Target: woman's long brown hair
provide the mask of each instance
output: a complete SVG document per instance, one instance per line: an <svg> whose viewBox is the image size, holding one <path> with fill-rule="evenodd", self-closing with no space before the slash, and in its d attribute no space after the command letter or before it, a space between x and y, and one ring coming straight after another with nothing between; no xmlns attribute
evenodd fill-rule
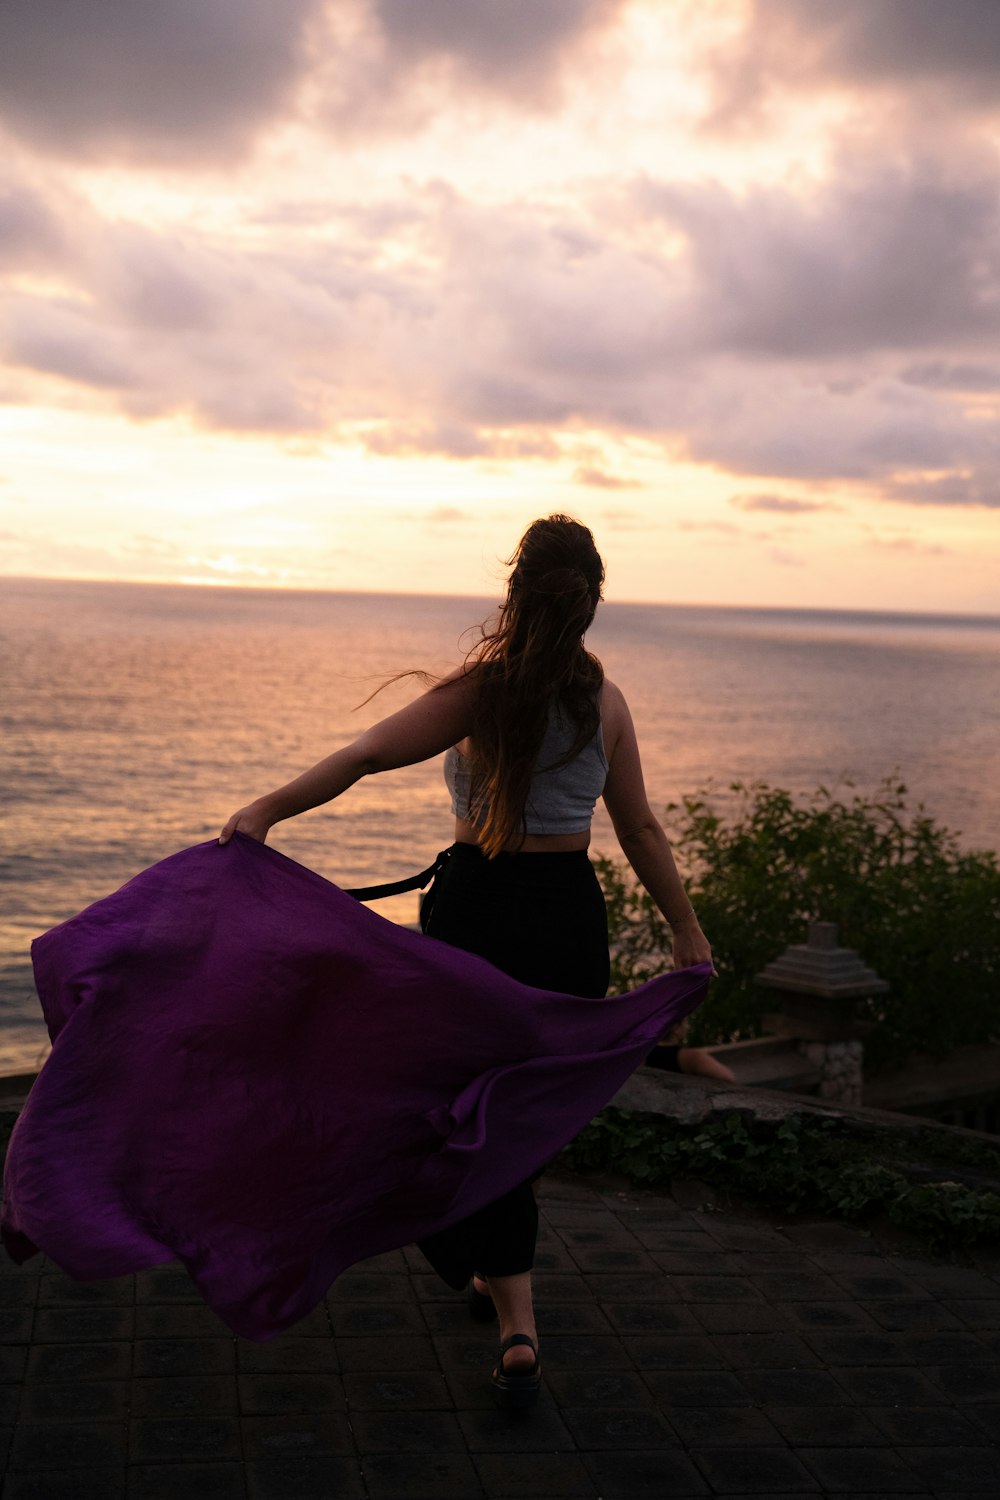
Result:
<svg viewBox="0 0 1000 1500"><path fill-rule="evenodd" d="M553 769L572 760L596 733L600 720L599 692L604 676L600 662L583 647L583 635L592 622L604 583L604 566L588 527L559 513L531 524L508 563L512 568L505 599L495 620L483 626L481 638L468 654L467 669L475 673L476 689L470 734L472 783L470 818L479 825L479 845L490 858L525 837L525 809L533 774L538 769ZM536 763L548 721L550 705L557 701L577 730L571 747L550 767L538 768Z"/></svg>

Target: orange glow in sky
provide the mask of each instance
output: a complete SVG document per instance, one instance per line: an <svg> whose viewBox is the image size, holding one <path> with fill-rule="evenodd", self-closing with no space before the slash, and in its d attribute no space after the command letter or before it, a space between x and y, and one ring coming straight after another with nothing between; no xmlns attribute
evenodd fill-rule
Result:
<svg viewBox="0 0 1000 1500"><path fill-rule="evenodd" d="M490 592L498 564L532 516L563 509L590 523L607 558L611 599L994 612L1000 609L1000 249L1000 9L989 0L942 8L919 0L462 0L251 0L182 9L134 0L127 58L115 0L52 12L25 0L0 7L0 139L6 170L0 209L0 573L447 593Z"/></svg>

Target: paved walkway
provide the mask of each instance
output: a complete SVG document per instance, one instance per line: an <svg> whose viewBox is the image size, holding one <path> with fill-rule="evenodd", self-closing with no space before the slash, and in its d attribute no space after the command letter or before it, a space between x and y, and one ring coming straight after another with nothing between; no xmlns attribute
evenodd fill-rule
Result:
<svg viewBox="0 0 1000 1500"><path fill-rule="evenodd" d="M495 1345L412 1250L381 1256L345 1274L324 1304L287 1336L265 1346L234 1340L174 1267L105 1283L77 1284L38 1260L19 1270L0 1256L0 1424L8 1464L2 1500L405 1500L540 1500L724 1495L997 1497L1000 1488L1000 1257L967 1269L888 1254L859 1232L830 1223L793 1225L713 1209L703 1193L681 1186L675 1198L595 1187L589 1179L549 1174L541 1185L543 1227L536 1288L547 1389L532 1415L512 1418L493 1409L486 1379Z"/></svg>

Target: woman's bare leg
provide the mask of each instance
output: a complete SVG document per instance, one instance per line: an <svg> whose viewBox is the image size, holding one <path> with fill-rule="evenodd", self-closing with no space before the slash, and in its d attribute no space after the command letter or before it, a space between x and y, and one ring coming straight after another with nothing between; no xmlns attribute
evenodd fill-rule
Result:
<svg viewBox="0 0 1000 1500"><path fill-rule="evenodd" d="M512 1276L490 1277L487 1282L477 1276L475 1280L477 1290L488 1293L493 1297L499 1317L501 1343L513 1333L527 1334L538 1346L532 1299L531 1276L529 1271ZM511 1375L522 1369L530 1369L535 1357L527 1346L515 1345L504 1358L504 1370Z"/></svg>

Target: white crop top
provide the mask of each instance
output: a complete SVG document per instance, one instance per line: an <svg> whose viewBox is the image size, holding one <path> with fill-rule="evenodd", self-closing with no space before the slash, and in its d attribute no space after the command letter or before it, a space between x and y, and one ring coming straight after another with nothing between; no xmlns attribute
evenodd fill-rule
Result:
<svg viewBox="0 0 1000 1500"><path fill-rule="evenodd" d="M600 722L594 735L573 760L555 769L536 770L531 782L525 808L525 833L538 835L573 834L589 831L597 797L603 792L608 768ZM549 708L548 722L535 765L548 768L569 750L578 730L557 702ZM471 768L466 758L455 746L445 752L444 777L451 794L452 813L468 821Z"/></svg>

